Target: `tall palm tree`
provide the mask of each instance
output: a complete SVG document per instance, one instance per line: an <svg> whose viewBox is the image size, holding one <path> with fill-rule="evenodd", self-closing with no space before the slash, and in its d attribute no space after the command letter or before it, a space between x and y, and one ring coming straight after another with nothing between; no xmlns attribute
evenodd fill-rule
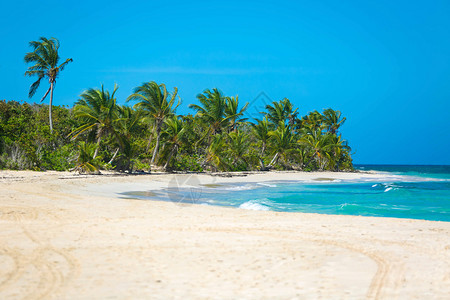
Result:
<svg viewBox="0 0 450 300"><path fill-rule="evenodd" d="M174 115L176 108L180 105L181 101L179 100L175 106L175 100L177 96L178 90L175 86L173 94L168 92L164 84L158 84L153 81L144 83L134 89L133 94L128 97L127 101L135 100L140 102L135 104L134 108L142 109L148 116L153 123L157 138L155 147L152 155L151 164L154 164L158 153L160 142L160 137L164 121L169 117Z"/></svg>
<svg viewBox="0 0 450 300"><path fill-rule="evenodd" d="M33 97L37 90L42 79L47 78L50 84L49 88L40 101L42 102L50 92L49 113L49 117L50 131L53 132L52 113L53 93L56 80L59 74L65 67L68 63L74 61L70 58L66 59L63 63L58 65L60 58L58 51L60 46L59 41L55 38L48 39L42 36L38 41L32 41L28 44L33 48L33 52L26 53L24 59L26 63L34 63L34 65L29 67L25 74L27 76L38 76L38 78L30 87L29 94L29 98Z"/></svg>
<svg viewBox="0 0 450 300"><path fill-rule="evenodd" d="M97 156L100 146L102 138L107 135L115 133L115 126L119 119L119 115L118 107L116 103L116 99L114 96L119 86L115 85L112 95L102 86L101 89L89 89L81 94L79 99L74 106L74 117L79 119L83 124L72 132L73 139L77 138L81 133L93 130L95 130L95 134L97 141L97 147L94 154L94 158Z"/></svg>

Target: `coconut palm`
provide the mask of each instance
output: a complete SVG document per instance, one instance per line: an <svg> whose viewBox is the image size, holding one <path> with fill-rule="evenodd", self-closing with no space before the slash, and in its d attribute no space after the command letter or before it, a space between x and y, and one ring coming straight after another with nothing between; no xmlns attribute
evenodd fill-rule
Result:
<svg viewBox="0 0 450 300"><path fill-rule="evenodd" d="M232 160L231 164L236 167L237 163L240 162L245 164L246 168L248 164L247 159L247 155L249 148L249 138L248 134L242 132L242 131L237 130L228 134L228 145L229 153L231 154Z"/></svg>
<svg viewBox="0 0 450 300"><path fill-rule="evenodd" d="M329 108L323 111L323 121L324 125L326 125L328 132L333 133L331 134L336 134L341 125L342 126L346 119L345 117L341 118L341 113L340 111L336 111L330 108Z"/></svg>
<svg viewBox="0 0 450 300"><path fill-rule="evenodd" d="M118 117L114 125L114 134L118 143L118 147L109 162L110 165L115 159L120 149L120 155L118 160L117 169L122 170L126 170L130 171L132 167L131 160L136 154L136 145L132 142L136 140L136 136L140 129L141 111L135 110L128 106L118 106Z"/></svg>
<svg viewBox="0 0 450 300"><path fill-rule="evenodd" d="M224 152L226 144L225 143L225 139L223 134L217 134L212 136L212 140L206 151L206 158L203 165L210 165L213 169L218 170L225 170L229 168L228 164L224 158Z"/></svg>
<svg viewBox="0 0 450 300"><path fill-rule="evenodd" d="M310 133L302 136L298 141L300 144L309 148L312 154L308 162L302 167L305 168L315 159L316 159L320 170L323 170L331 158L330 152L334 146L332 139L332 135L328 133L323 134L320 129L316 129Z"/></svg>
<svg viewBox="0 0 450 300"><path fill-rule="evenodd" d="M297 109L293 110L293 105L289 99L285 98L279 101L275 101L270 104L266 105L267 112L260 112L267 117L269 121L273 123L275 126L279 126L281 124L288 124L291 126L293 125L296 119L298 114Z"/></svg>
<svg viewBox="0 0 450 300"><path fill-rule="evenodd" d="M81 141L78 146L79 148L79 154L76 160L76 167L72 170L77 171L81 174L82 173L99 173L99 169L103 166L100 156L95 157L96 150L98 145L87 143Z"/></svg>
<svg viewBox="0 0 450 300"><path fill-rule="evenodd" d="M222 130L226 123L231 117L226 115L227 105L227 98L223 95L221 91L216 88L212 90L207 89L201 94L197 95L197 98L200 102L202 106L194 104L190 104L189 107L197 111L196 116L203 120L203 121L209 125L208 135L214 135L222 132Z"/></svg>
<svg viewBox="0 0 450 300"><path fill-rule="evenodd" d="M173 93L168 93L165 84L158 84L153 81L144 83L134 89L134 93L128 97L127 101L139 101L133 106L144 111L152 122L153 127L156 132L156 144L152 155L151 164L154 164L159 150L161 133L164 122L167 118L174 115L176 108L180 105L181 101L179 100L177 104L175 105L178 90L175 86Z"/></svg>
<svg viewBox="0 0 450 300"><path fill-rule="evenodd" d="M301 118L301 127L307 131L309 133L313 132L317 130L322 130L325 126L323 123L324 116L317 111L312 111L314 112L311 112L307 115Z"/></svg>
<svg viewBox="0 0 450 300"><path fill-rule="evenodd" d="M163 138L165 141L164 149L167 149L168 153L167 159L164 168L167 171L169 168L172 158L176 157L178 151L182 145L184 141L185 135L188 127L186 127L182 119L174 116L165 119L166 127L162 134Z"/></svg>
<svg viewBox="0 0 450 300"><path fill-rule="evenodd" d="M42 102L50 92L49 111L49 119L50 131L53 132L52 113L52 109L54 86L59 73L63 70L68 63L73 61L72 58L68 58L61 64L59 64L60 58L58 51L60 46L59 41L55 38L48 39L42 36L38 41L32 41L29 43L33 50L32 52L26 53L24 59L26 63L34 63L34 65L29 67L25 73L26 76L37 76L38 78L30 87L29 94L29 98L33 97L37 90L42 79L47 78L50 86L40 101Z"/></svg>
<svg viewBox="0 0 450 300"><path fill-rule="evenodd" d="M334 168L335 171L340 171L340 166L343 161L346 157L346 153L348 153L351 149L348 145L347 141L343 139L341 135L331 134L329 142L330 144L331 161L330 162Z"/></svg>
<svg viewBox="0 0 450 300"><path fill-rule="evenodd" d="M269 132L271 131L270 124L267 118L265 116L263 120L256 120L257 122L256 124L252 124L253 129L253 133L257 140L261 142L260 157L259 156L261 170L265 170L266 168L264 162L264 158L267 145L268 142L270 137Z"/></svg>
<svg viewBox="0 0 450 300"><path fill-rule="evenodd" d="M234 97L227 97L226 104L225 112L225 116L229 121L229 131L234 131L236 130L239 123L245 122L248 118L242 118L249 104L247 101L244 106L239 110L239 100L238 96Z"/></svg>
<svg viewBox="0 0 450 300"><path fill-rule="evenodd" d="M101 89L89 89L81 94L79 99L74 106L74 117L81 121L82 125L74 130L71 134L73 135L73 140L81 134L88 131L95 131L95 134L97 142L97 147L94 154L94 158L97 156L100 146L102 138L107 135L115 133L115 126L119 119L119 114L118 107L116 104L116 99L114 96L119 86L115 85L113 93L111 95L102 85Z"/></svg>
<svg viewBox="0 0 450 300"><path fill-rule="evenodd" d="M271 141L272 153L274 156L268 167L271 168L276 163L281 157L286 167L287 161L287 155L290 154L295 147L295 137L292 133L290 126L283 123L280 123L276 130L269 132L270 139Z"/></svg>

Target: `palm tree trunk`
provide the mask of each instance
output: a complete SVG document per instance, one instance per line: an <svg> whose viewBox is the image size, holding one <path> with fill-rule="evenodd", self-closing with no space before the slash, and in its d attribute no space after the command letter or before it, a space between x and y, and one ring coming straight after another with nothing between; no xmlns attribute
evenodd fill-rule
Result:
<svg viewBox="0 0 450 300"><path fill-rule="evenodd" d="M275 163L279 156L279 153L277 152L270 163L268 167L273 167L274 162Z"/></svg>
<svg viewBox="0 0 450 300"><path fill-rule="evenodd" d="M260 155L260 159L261 171L264 171L266 169L265 166L264 161L264 157L265 147L266 147L264 142L263 142Z"/></svg>
<svg viewBox="0 0 450 300"><path fill-rule="evenodd" d="M152 141L153 135L153 129L152 132L150 134L147 145L146 149L146 153L148 152Z"/></svg>
<svg viewBox="0 0 450 300"><path fill-rule="evenodd" d="M175 152L176 152L177 148L176 144L172 149L167 160L166 164L164 166L164 170L167 171L169 165L172 157Z"/></svg>
<svg viewBox="0 0 450 300"><path fill-rule="evenodd" d="M113 156L109 162L107 163L110 164L113 162L119 151L119 148L117 148Z"/></svg>
<svg viewBox="0 0 450 300"><path fill-rule="evenodd" d="M52 117L52 106L53 96L54 82L51 82L50 85L50 94L49 111L49 120L51 134L53 132Z"/></svg>
<svg viewBox="0 0 450 300"><path fill-rule="evenodd" d="M94 153L93 159L95 159L98 153L99 147L100 149L101 135L99 135L97 139L97 145L96 149Z"/></svg>
<svg viewBox="0 0 450 300"><path fill-rule="evenodd" d="M151 163L151 165L153 165L156 159L157 153L158 155L158 150L160 142L161 125L163 125L159 122L158 121L156 130L157 135L157 139L155 148L153 152Z"/></svg>

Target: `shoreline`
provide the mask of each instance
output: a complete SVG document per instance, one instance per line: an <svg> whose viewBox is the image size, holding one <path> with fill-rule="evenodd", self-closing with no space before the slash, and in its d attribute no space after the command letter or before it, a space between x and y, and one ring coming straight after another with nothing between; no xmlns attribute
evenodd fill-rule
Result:
<svg viewBox="0 0 450 300"><path fill-rule="evenodd" d="M174 174L134 176L97 176L79 177L67 172L0 171L0 225L0 298L43 297L53 299L94 298L201 298L205 299L242 298L254 299L269 298L318 298L373 299L410 298L445 299L450 292L450 222L405 219L247 210L224 207L180 204L160 201L136 201L111 196L116 192L131 187L164 188L175 178L177 184L191 186L182 180L192 174ZM269 176L262 174L252 174L245 177L222 177L196 174L202 184L229 183L273 178L300 178L329 177L328 172L304 173L293 172L273 173ZM377 174L345 173L331 173L342 178L376 178Z"/></svg>

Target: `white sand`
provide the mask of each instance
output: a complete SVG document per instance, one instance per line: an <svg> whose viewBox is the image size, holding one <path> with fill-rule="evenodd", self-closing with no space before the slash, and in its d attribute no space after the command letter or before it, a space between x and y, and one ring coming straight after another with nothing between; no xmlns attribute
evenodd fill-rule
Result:
<svg viewBox="0 0 450 300"><path fill-rule="evenodd" d="M91 176L78 177L68 173L47 172L43 173L2 171L0 177L0 299L42 298L57 299L190 299L450 299L450 222L436 222L401 219L290 213L280 213L194 205L184 205L168 202L119 199L117 192L159 189L179 184L186 186L227 182L258 182L272 180L311 180L317 178L377 178L378 174L332 173L270 173L228 178L207 176L173 175L154 175L121 177Z"/></svg>

